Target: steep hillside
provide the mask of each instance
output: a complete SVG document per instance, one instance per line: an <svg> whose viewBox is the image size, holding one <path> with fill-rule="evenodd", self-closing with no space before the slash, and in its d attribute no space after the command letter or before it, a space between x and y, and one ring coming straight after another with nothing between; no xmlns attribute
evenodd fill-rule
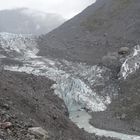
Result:
<svg viewBox="0 0 140 140"><path fill-rule="evenodd" d="M20 8L22 9L16 9L6 10L0 11L0 32L7 32L20 34L43 34L47 33L51 31L62 24L65 20L64 18L59 15L55 14L45 13L38 11L30 9L24 8Z"/></svg>
<svg viewBox="0 0 140 140"><path fill-rule="evenodd" d="M132 47L139 42L140 31L139 27L140 23L140 13L139 15L140 7L140 1L138 0L97 0L97 2L86 9L80 14L64 24L60 27L45 36L40 37L39 44L41 49L39 55L50 56L69 59L76 61L83 61L94 64L99 62L103 56L110 52L110 53L115 52L121 47Z"/></svg>

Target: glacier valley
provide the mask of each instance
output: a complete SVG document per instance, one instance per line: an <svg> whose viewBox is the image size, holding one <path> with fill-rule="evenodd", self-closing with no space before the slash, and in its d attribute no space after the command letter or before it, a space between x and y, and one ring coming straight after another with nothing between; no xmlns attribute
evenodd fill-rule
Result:
<svg viewBox="0 0 140 140"><path fill-rule="evenodd" d="M4 69L12 71L24 72L36 75L45 76L54 81L56 81L52 88L54 89L56 95L63 99L69 111L69 116L71 120L75 123L81 128L83 128L90 133L94 133L100 136L107 136L118 138L124 140L140 140L140 136L123 134L111 131L104 130L98 129L90 125L89 121L91 117L87 112L93 111L91 112L98 111L104 111L111 102L112 98L114 98L118 93L118 88L117 83L112 80L112 72L108 68L98 65L91 66L84 63L72 62L62 59L64 60L49 58L37 55L39 50L38 46L36 42L36 38L30 35L20 35L5 33L0 33L0 56L1 60L5 60L10 61L15 63L11 64L2 63ZM120 78L125 79L130 73L134 72L138 69L140 65L139 61L140 55L140 49L139 45L134 47L134 52L126 59L122 65L120 73ZM98 87L103 87L98 91Z"/></svg>

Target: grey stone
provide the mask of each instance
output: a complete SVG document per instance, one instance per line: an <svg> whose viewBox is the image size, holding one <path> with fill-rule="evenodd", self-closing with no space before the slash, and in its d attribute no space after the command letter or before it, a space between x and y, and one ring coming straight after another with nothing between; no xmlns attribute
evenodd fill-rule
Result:
<svg viewBox="0 0 140 140"><path fill-rule="evenodd" d="M47 140L48 137L49 139L48 132L41 127L33 127L28 129L30 133L40 138L42 138L42 140Z"/></svg>

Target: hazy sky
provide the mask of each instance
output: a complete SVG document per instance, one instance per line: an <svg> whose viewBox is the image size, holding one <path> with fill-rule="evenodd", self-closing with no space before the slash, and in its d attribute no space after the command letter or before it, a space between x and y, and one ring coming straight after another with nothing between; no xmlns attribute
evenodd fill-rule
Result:
<svg viewBox="0 0 140 140"><path fill-rule="evenodd" d="M0 10L7 9L16 8L25 7L34 9L45 12L53 13L57 13L61 15L65 18L70 18L75 15L82 11L84 9L91 4L95 2L95 0L0 0Z"/></svg>

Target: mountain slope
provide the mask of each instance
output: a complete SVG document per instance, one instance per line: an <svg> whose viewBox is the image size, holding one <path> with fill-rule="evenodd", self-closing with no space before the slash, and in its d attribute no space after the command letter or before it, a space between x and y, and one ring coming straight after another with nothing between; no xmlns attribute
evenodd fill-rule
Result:
<svg viewBox="0 0 140 140"><path fill-rule="evenodd" d="M15 33L20 34L18 33L27 34L45 34L49 32L57 27L62 24L65 20L59 15L55 14L45 13L38 11L37 11L30 9L24 8L20 8L22 9L16 9L6 10L0 11L0 32L8 32Z"/></svg>
<svg viewBox="0 0 140 140"><path fill-rule="evenodd" d="M140 31L139 27L140 23L140 17L139 13L140 9L140 1L138 0L110 0L97 0L97 2L86 9L80 14L64 24L60 27L45 36L41 37L39 41L39 45L41 48L40 55L50 55L56 57L65 58L75 60L85 61L93 64L98 63L101 59L105 55L109 52L116 52L121 47L132 47L139 42Z"/></svg>
<svg viewBox="0 0 140 140"><path fill-rule="evenodd" d="M11 122L13 126L8 129L5 129L0 125L0 139L5 140L3 139L12 140L19 140L17 139L24 140L30 140L34 138L33 135L27 130L33 127L41 127L45 129L48 133L49 136L51 140L65 140L68 138L75 140L83 140L87 139L89 140L93 138L89 136L89 135L77 128L68 118L66 115L67 115L67 110L62 100L57 97L53 92L51 88L53 81L43 77L39 77L22 73L12 72L8 71L7 71L0 72L0 123L5 122ZM36 137L35 138L37 140L41 140Z"/></svg>

